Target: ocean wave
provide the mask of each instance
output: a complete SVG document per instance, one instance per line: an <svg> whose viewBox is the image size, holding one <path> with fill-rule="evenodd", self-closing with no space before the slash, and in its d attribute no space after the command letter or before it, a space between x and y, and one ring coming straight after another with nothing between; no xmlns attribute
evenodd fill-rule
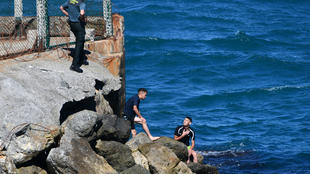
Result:
<svg viewBox="0 0 310 174"><path fill-rule="evenodd" d="M303 85L288 85L278 86L267 88L266 88L263 90L270 91L278 91L288 89L299 89L310 88L310 84L307 84Z"/></svg>
<svg viewBox="0 0 310 174"><path fill-rule="evenodd" d="M227 150L223 151L196 151L199 153L204 156L209 158L212 157L226 157L226 158L242 156L247 155L250 153L251 153L251 151L239 150Z"/></svg>

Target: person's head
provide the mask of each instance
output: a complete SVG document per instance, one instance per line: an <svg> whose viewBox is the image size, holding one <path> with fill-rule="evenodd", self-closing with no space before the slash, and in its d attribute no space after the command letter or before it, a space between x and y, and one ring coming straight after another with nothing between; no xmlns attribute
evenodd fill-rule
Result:
<svg viewBox="0 0 310 174"><path fill-rule="evenodd" d="M140 88L138 91L138 95L140 99L144 100L146 97L148 92L147 89L143 88Z"/></svg>
<svg viewBox="0 0 310 174"><path fill-rule="evenodd" d="M192 124L192 118L188 116L186 117L185 117L183 122L183 126L188 127Z"/></svg>

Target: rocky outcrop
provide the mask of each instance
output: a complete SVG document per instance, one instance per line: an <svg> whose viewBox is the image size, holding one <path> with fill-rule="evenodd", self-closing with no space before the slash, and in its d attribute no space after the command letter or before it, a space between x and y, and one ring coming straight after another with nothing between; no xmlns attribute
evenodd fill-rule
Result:
<svg viewBox="0 0 310 174"><path fill-rule="evenodd" d="M55 138L60 135L59 134L59 130L57 128L53 130L37 125L33 124L24 124L11 136L15 136L14 137L10 143L6 145L7 149L5 152L6 156L9 156L13 161L16 165L24 163L34 158L40 153L50 148L55 142Z"/></svg>
<svg viewBox="0 0 310 174"><path fill-rule="evenodd" d="M104 157L108 162L111 166L119 172L121 172L125 170L134 166L135 164L134 158L132 156L131 151L129 147L121 143L113 141L104 141L98 140L96 146L96 153Z"/></svg>
<svg viewBox="0 0 310 174"><path fill-rule="evenodd" d="M148 143L139 146L139 151L148 159L151 172L151 173L160 174L174 174L179 173L190 174L192 173L190 169L182 162L178 159L176 155L171 150L166 147L156 143Z"/></svg>
<svg viewBox="0 0 310 174"><path fill-rule="evenodd" d="M147 144L145 143L150 143L152 142L145 133L141 132L143 133L139 133L138 135L127 142L126 145L128 145L132 151L137 151L140 145Z"/></svg>
<svg viewBox="0 0 310 174"><path fill-rule="evenodd" d="M187 148L184 143L179 142L167 137L162 137L155 142L157 142L162 145L167 147L173 151L181 161L187 161L188 155L188 153Z"/></svg>
<svg viewBox="0 0 310 174"><path fill-rule="evenodd" d="M125 174L154 174L158 173L169 174L192 174L191 169L182 161L185 153L184 149L177 141L164 137L156 142L152 142L143 132L128 141L130 134L130 123L120 117L125 103L125 89L124 28L124 17L114 13L113 18L114 36L104 40L86 43L85 47L90 64L81 68L85 71L81 74L69 70L72 59L69 55L70 48L53 50L37 54L27 55L10 60L0 61L0 105L2 109L0 113L0 174L36 173L61 174L76 174L80 173L95 174L99 173L108 174L120 173ZM193 166L194 171L206 171L205 166ZM35 21L28 21L30 30ZM61 18L52 22L65 22ZM54 31L52 35L62 34Z"/></svg>
<svg viewBox="0 0 310 174"><path fill-rule="evenodd" d="M52 149L48 156L47 160L48 168L49 173L58 174L75 174L79 173L100 174L117 174L118 172L113 169L104 158L96 154L92 149L87 141L83 139L79 138L73 138L66 140L62 140L60 147Z"/></svg>

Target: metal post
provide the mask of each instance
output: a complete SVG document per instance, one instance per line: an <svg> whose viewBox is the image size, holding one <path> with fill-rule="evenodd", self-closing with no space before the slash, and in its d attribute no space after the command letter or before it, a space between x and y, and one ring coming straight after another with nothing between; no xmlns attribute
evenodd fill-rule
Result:
<svg viewBox="0 0 310 174"><path fill-rule="evenodd" d="M106 26L106 36L109 37L113 35L113 31L112 14L112 7L111 0L103 0L103 14Z"/></svg>
<svg viewBox="0 0 310 174"><path fill-rule="evenodd" d="M48 17L47 4L47 0L36 0L37 8L37 26L38 40L37 45L39 49L45 49L49 47L49 34Z"/></svg>
<svg viewBox="0 0 310 174"><path fill-rule="evenodd" d="M21 19L23 15L23 6L22 2L23 4L22 0L14 0L14 17L17 19Z"/></svg>

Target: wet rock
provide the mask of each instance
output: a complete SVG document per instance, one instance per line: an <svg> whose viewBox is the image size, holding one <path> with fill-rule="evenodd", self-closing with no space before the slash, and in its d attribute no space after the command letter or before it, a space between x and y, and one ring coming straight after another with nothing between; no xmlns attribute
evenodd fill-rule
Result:
<svg viewBox="0 0 310 174"><path fill-rule="evenodd" d="M129 146L132 151L134 151L138 150L139 145L146 144L146 143L150 143L152 142L145 133L142 132L140 133L135 137L129 140L129 141L125 144Z"/></svg>
<svg viewBox="0 0 310 174"><path fill-rule="evenodd" d="M130 148L128 146L118 142L112 141L104 141L98 140L95 148L97 153L105 158L111 166L119 172L123 171L135 165L135 162L133 157L132 156Z"/></svg>
<svg viewBox="0 0 310 174"><path fill-rule="evenodd" d="M35 166L29 166L27 167L22 167L16 170L18 171L15 173L20 174L47 174L47 172L39 167Z"/></svg>
<svg viewBox="0 0 310 174"><path fill-rule="evenodd" d="M6 149L5 154L11 158L15 164L20 164L28 161L37 156L37 155L51 147L55 142L55 138L59 135L59 130L57 129L53 130L33 124L26 124L18 128L12 136L10 140L6 145Z"/></svg>
<svg viewBox="0 0 310 174"><path fill-rule="evenodd" d="M161 137L160 139L156 140L156 142L162 145L167 147L173 151L181 161L187 161L188 157L188 151L186 145L183 143L175 140L171 138L165 137Z"/></svg>
<svg viewBox="0 0 310 174"><path fill-rule="evenodd" d="M188 167L181 164L180 163L179 165L180 161L174 153L168 148L159 144L155 143L146 143L148 144L143 144L139 146L139 150L148 160L151 173L160 174L172 174L180 172L183 173L190 173L192 172L186 168Z"/></svg>
<svg viewBox="0 0 310 174"><path fill-rule="evenodd" d="M104 158L96 154L92 149L89 144L87 140L80 138L65 139L63 140L62 138L61 142L60 147L52 149L49 154L47 158L48 172L54 174L76 174L80 173L95 174L117 174L118 172L113 169Z"/></svg>
<svg viewBox="0 0 310 174"><path fill-rule="evenodd" d="M203 164L204 158L204 156L198 152L196 152L197 156L197 159L198 163Z"/></svg>
<svg viewBox="0 0 310 174"><path fill-rule="evenodd" d="M192 163L192 162L186 165L195 173L198 174L217 174L219 173L216 167L204 164L196 163Z"/></svg>
<svg viewBox="0 0 310 174"><path fill-rule="evenodd" d="M150 174L150 172L143 167L139 165L136 165L120 173L121 174Z"/></svg>

